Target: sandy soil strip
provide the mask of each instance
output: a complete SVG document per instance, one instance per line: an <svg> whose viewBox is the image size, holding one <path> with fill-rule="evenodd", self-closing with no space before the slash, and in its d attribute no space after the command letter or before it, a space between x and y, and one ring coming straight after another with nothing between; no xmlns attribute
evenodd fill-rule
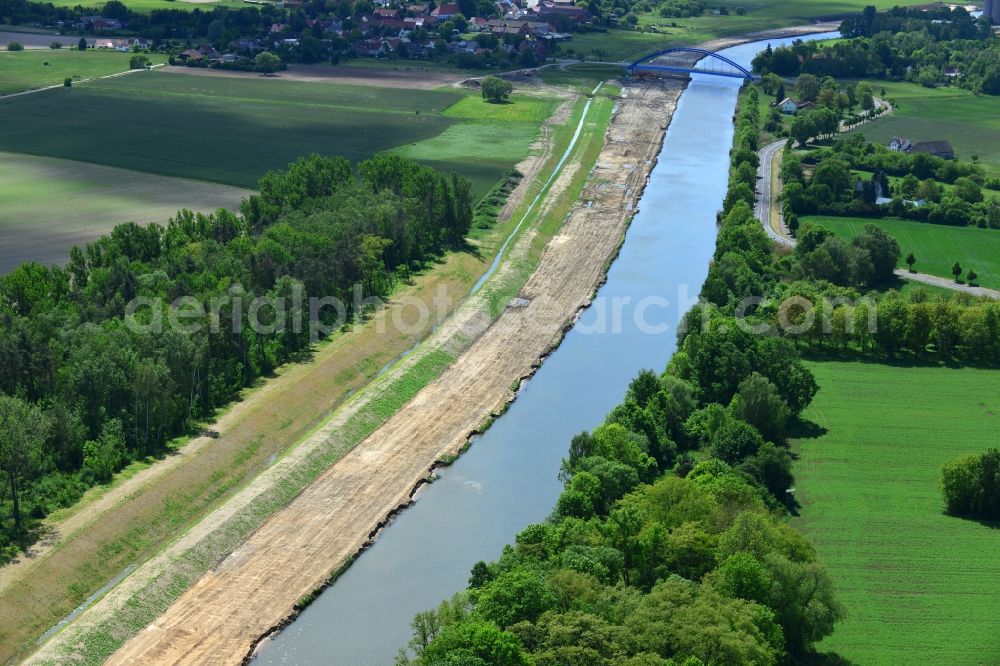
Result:
<svg viewBox="0 0 1000 666"><path fill-rule="evenodd" d="M740 35L720 38L697 44L698 48L715 51L751 42L772 39L776 39L837 31L841 25L841 21L826 21L796 26L772 29Z"/></svg>
<svg viewBox="0 0 1000 666"><path fill-rule="evenodd" d="M366 544L388 516L410 501L410 493L436 459L459 450L483 422L514 398L510 386L519 378L528 377L560 339L603 278L605 265L616 251L655 160L667 124L683 85L680 81L631 87L618 108L593 175L588 186L520 295L530 301L526 307L508 308L443 375L273 517L183 595L165 613L115 653L109 663L215 664L240 663L261 637L292 614L294 602L323 584L327 577ZM157 571L169 552L151 561L144 576L132 576L43 649L33 661L64 661L83 631L107 613L126 612L129 589ZM430 342L445 345L483 329L486 316L474 298ZM287 465L311 447L331 446L351 405L280 463ZM205 521L224 521L235 508L232 501ZM278 473L273 467L255 485ZM649 118L662 118L662 124L651 123ZM179 553L183 543L169 549Z"/></svg>

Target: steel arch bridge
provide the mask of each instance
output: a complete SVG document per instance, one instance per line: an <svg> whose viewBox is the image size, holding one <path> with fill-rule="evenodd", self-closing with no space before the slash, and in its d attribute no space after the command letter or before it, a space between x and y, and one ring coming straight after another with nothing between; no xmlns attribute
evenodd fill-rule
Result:
<svg viewBox="0 0 1000 666"><path fill-rule="evenodd" d="M684 73L688 74L695 73L753 80L757 79L749 70L725 56L715 52L692 47L676 47L655 52L631 63L627 69L631 75L639 71L659 71ZM702 56L690 64L674 63L654 64L655 60L672 54L683 55L692 54ZM695 68L703 60L709 60L724 66L720 68Z"/></svg>

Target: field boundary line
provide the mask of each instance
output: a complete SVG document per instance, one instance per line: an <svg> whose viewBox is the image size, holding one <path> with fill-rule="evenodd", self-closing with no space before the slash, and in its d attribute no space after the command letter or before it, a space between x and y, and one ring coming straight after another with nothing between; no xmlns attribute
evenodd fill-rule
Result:
<svg viewBox="0 0 1000 666"><path fill-rule="evenodd" d="M160 63L149 67L149 69L132 69L124 71L96 77L92 77L75 81L74 85L90 82L103 79L107 79L119 77L137 72L148 71L159 68L164 67L166 63ZM64 88L65 84L55 84L49 86L0 95L0 100L38 93L50 90Z"/></svg>

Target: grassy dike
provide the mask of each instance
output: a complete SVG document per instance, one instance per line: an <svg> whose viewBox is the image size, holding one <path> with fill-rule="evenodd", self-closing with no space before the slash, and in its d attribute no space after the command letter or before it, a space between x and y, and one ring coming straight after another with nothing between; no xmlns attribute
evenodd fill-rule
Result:
<svg viewBox="0 0 1000 666"><path fill-rule="evenodd" d="M128 611L109 614L105 617L85 618L86 624L73 628L75 636L61 646L86 663L99 663L160 614L206 571L237 546L275 511L285 506L321 473L366 437L452 363L456 354L470 344L472 340L454 340L448 347L449 351L424 345L349 401L344 409L351 414L332 432L326 442L305 454L293 449L267 473L281 473L266 490L213 527L209 534L188 544L189 532L152 561L141 581L136 578L142 571L125 580L130 592L123 605ZM573 154L566 167L577 163L571 183L543 212L532 212L514 242L520 245L520 236L532 232L531 249L524 255L511 260L517 270L502 270L495 278L504 280L504 288L516 292L531 273L548 240L558 229L568 210L576 199L600 150L612 107L612 100L602 97L595 100ZM553 153L542 173L548 175L567 147L583 107L582 99L576 106L571 122L555 130ZM543 180L535 183L525 200L530 201L542 184ZM524 215L525 204L510 219L515 221ZM510 233L508 224L501 227L501 233ZM481 297L479 304L495 302Z"/></svg>

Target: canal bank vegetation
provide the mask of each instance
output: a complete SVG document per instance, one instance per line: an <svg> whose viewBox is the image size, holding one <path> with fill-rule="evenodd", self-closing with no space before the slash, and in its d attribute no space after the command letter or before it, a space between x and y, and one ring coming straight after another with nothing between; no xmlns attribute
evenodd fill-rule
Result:
<svg viewBox="0 0 1000 666"><path fill-rule="evenodd" d="M810 401L816 386L790 342L775 338L750 339L745 347L730 338L720 318L704 329L693 321L666 373L642 372L632 383L624 400L598 429L575 436L561 472L566 485L550 520L524 529L496 562L474 566L467 591L436 609L416 616L410 654L401 654L398 664L557 665L777 664L808 654L814 642L829 634L843 613L829 578L808 541L781 521L791 496L790 455L784 443L788 425Z"/></svg>
<svg viewBox="0 0 1000 666"><path fill-rule="evenodd" d="M4 369L0 389L10 403L10 412L35 422L37 436L26 440L16 433L17 415L2 420L0 468L4 473L0 551L11 556L16 547L31 544L36 524L54 509L71 505L92 484L106 483L130 461L162 454L169 439L186 432L260 377L306 352L321 327L327 331L364 314L354 307L353 284L363 285L365 298L385 298L398 280L464 242L473 219L470 182L397 157L376 157L353 168L346 159L311 156L263 177L259 193L244 200L239 217L223 209L209 216L182 211L165 226L125 224L83 249L74 248L66 269L26 263L0 279L0 356ZM330 307L312 322L307 303L295 304L295 297L332 296L345 306L343 314ZM186 310L183 321L198 332L188 335L162 322L173 320L176 298L195 298L202 307ZM258 326L251 326L257 297L289 300L288 307L268 306ZM206 305L214 298L223 305L214 316ZM221 320L229 335L211 335ZM129 308L136 297L145 304L137 312Z"/></svg>
<svg viewBox="0 0 1000 666"><path fill-rule="evenodd" d="M549 520L522 531L495 562L475 565L466 592L414 619L414 636L398 664L600 664L604 665L778 663L840 658L814 652L843 644L827 640L852 609L844 607L812 544L783 520L797 510L789 439L823 435L809 407L821 386L801 356L861 358L873 371L903 365L927 366L1000 363L1000 306L964 296L932 300L919 291L906 300L891 290L881 294L900 258L899 243L875 225L844 241L813 225L802 225L794 252L775 248L752 213L761 112L756 90L750 89L737 117L730 186L724 205L716 251L702 294L705 303L687 315L678 350L662 376L646 371L633 380L625 399L598 428L574 438L560 474L566 485ZM843 575L843 547L827 543L822 556L836 558ZM955 465L978 470L980 480L986 466L966 460ZM858 570L847 584L858 604ZM881 394L895 401L896 389L884 383ZM852 644L852 659L869 653ZM882 529L884 543L897 537ZM854 534L866 544L869 534Z"/></svg>
<svg viewBox="0 0 1000 666"><path fill-rule="evenodd" d="M320 391L315 420L284 445L300 441L299 446L278 449L281 460L257 477L241 476L239 485L228 485L212 495L212 499L228 499L224 521L194 521L219 503L199 504L197 514L179 501L170 505L185 512L180 517L171 515L170 525L191 526L184 540L169 547L137 570L87 615L87 622L72 624L42 649L46 657L59 658L68 651L97 663L162 613L204 573L234 549L275 512L283 508L320 475L413 398L415 394L454 363L456 355L468 348L480 330L474 321L471 328L445 329L358 392L328 420L323 417L330 400ZM513 214L477 239L484 256L473 255L471 250L451 254L446 265L430 273L457 290L456 301L464 297L503 240L508 237L532 196L556 169L573 136L573 127L559 127L552 132L552 143L539 162L544 162L518 199L522 203ZM7 647L33 637L59 619L58 609L34 606L20 608L12 598L12 612L22 618L17 635L4 635ZM573 171L573 181L594 167L584 137L603 137L610 113L610 102L607 111L587 120L578 148L572 149L564 169ZM119 556L140 557L157 552L162 539L142 533L143 541L137 545L116 533L114 544L102 543L101 553L113 548ZM522 226L508 256L519 259L538 235L536 227L549 227L556 208L546 208L544 216ZM78 573L79 584L65 591L53 575L53 593L70 595L101 578L101 573ZM489 318L488 299L478 297L470 302L468 314ZM63 547L35 568L50 570L59 565ZM558 179L547 197L560 201L567 196L563 181ZM373 374L390 359L360 358L360 362L374 365ZM502 262L496 277L505 277L514 269L508 259ZM385 345L375 326L365 329L372 333L372 346ZM285 404L267 404L283 414L299 412ZM426 288L426 305L430 306L440 291ZM274 437L286 436L285 419L274 432ZM19 589L35 591L36 585L19 584ZM354 346L340 345L338 351L350 353ZM401 464L407 453L402 451L393 464ZM298 381L285 386L293 396ZM463 268L459 275L450 275L457 267ZM320 390L309 385L306 393ZM357 527L368 531L369 522ZM414 458L433 455L425 451ZM397 307L390 301L387 310ZM520 238L529 233L532 240Z"/></svg>
<svg viewBox="0 0 1000 666"><path fill-rule="evenodd" d="M832 582L808 541L784 523L783 517L795 506L787 435L818 389L791 339L774 336L755 336L743 330L723 307L709 305L690 312L681 331L679 349L662 375L644 370L631 384L624 400L599 427L574 437L560 473L565 485L550 519L522 531L496 562L474 566L467 591L414 619L414 637L398 664L556 665L570 663L616 666L685 664L782 663L809 655L815 642L830 634L844 612L833 591ZM747 206L732 190L727 198L728 220L720 234L717 257L739 252L762 270L771 249L759 225L733 215ZM739 117L733 167L755 159L757 107L749 104Z"/></svg>

